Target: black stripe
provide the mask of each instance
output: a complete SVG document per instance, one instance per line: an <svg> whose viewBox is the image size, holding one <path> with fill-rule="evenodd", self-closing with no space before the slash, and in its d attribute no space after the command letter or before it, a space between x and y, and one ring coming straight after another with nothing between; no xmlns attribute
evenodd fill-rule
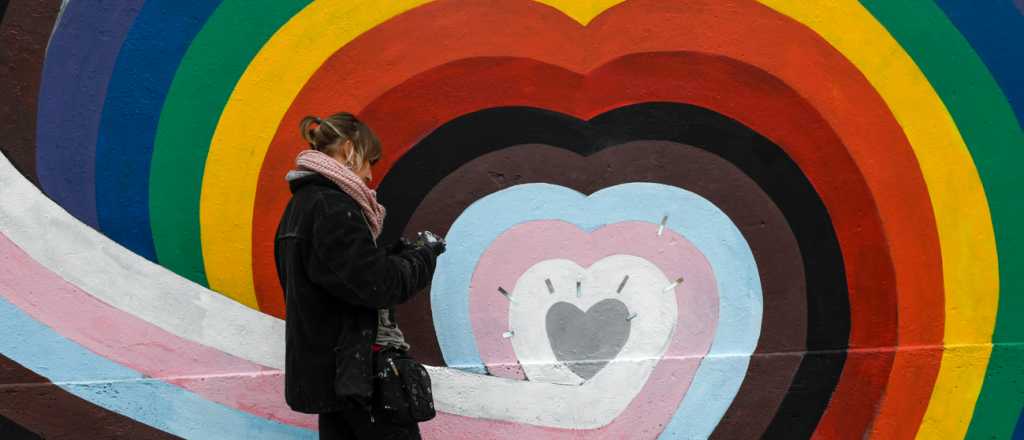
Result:
<svg viewBox="0 0 1024 440"><path fill-rule="evenodd" d="M616 110L594 118L595 125L609 127L609 145L628 139L647 138L672 140L704 148L731 162L756 181L781 209L795 234L804 258L808 297L807 350L787 394L764 435L765 438L810 438L820 419L838 382L845 362L850 326L849 300L842 254L830 217L818 194L793 160L777 145L738 122L708 110L674 103L653 103Z"/></svg>
<svg viewBox="0 0 1024 440"><path fill-rule="evenodd" d="M12 421L0 415L0 439L22 440L35 439L40 439L43 438Z"/></svg>
<svg viewBox="0 0 1024 440"><path fill-rule="evenodd" d="M8 5L9 1L7 0L0 0L0 22L2 22L6 12Z"/></svg>
<svg viewBox="0 0 1024 440"><path fill-rule="evenodd" d="M585 155L594 153L607 147L637 140L665 140L696 146L731 162L758 183L784 214L796 237L804 260L807 288L807 350L787 395L768 429L768 437L783 433L790 438L806 438L812 434L838 382L844 363L850 325L849 301L842 255L830 217L821 199L795 163L774 143L738 122L705 108L680 103L644 103L612 110L588 122L566 115L537 108L503 107L470 113L444 124L422 140L401 158L382 180L379 189L381 200L390 209L382 237L387 242L398 238L421 201L439 181L460 166L480 156L511 146L532 143L546 144Z"/></svg>

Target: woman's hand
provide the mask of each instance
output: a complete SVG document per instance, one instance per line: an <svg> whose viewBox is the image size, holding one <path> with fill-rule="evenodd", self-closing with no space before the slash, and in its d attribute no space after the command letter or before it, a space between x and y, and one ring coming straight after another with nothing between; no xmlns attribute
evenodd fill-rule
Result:
<svg viewBox="0 0 1024 440"><path fill-rule="evenodd" d="M417 238L413 245L425 247L432 251L435 257L444 253L446 249L446 244L443 238L436 235L429 231L422 231L417 234Z"/></svg>

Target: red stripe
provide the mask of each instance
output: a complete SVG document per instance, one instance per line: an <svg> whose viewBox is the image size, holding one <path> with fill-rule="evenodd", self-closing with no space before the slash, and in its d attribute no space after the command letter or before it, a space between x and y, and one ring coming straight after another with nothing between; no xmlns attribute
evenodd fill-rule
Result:
<svg viewBox="0 0 1024 440"><path fill-rule="evenodd" d="M381 136L389 153L375 171L381 176L401 153L433 128L460 113L494 105L532 105L586 117L625 103L646 100L671 100L702 105L738 119L787 149L822 195L836 223L848 269L853 324L850 341L852 347L884 347L896 345L898 317L901 344L941 344L944 309L938 242L930 201L911 148L885 104L856 68L811 30L754 2L705 2L683 5L647 0L626 3L608 10L584 28L548 7L525 2L486 4L439 2L413 10L362 35L331 57L306 85L285 117L269 150L261 174L254 219L254 258L257 292L266 311L281 314L280 297L273 269L270 237L288 194L280 180L300 143L294 129L303 115L358 109ZM821 432L864 432L874 417L894 356L884 351L868 360L853 355L820 426ZM712 79L716 67L704 66L696 78L693 65L668 66L635 58L595 71L585 79L575 74L627 53L682 49L723 55L762 68L792 87L799 96L784 98L773 96L784 92L765 85L763 75ZM886 404L902 406L903 423L917 425L924 412L938 364L906 358L905 363L917 373L913 382L894 375ZM464 65L445 72L452 77L408 78L442 63L476 55L518 55L556 64L571 70L521 62L477 69L477 86ZM795 115L809 100L859 161L855 165L840 144L820 142L831 134L829 127L804 126ZM405 80L401 88L368 109L371 100ZM903 304L897 318L896 298Z"/></svg>

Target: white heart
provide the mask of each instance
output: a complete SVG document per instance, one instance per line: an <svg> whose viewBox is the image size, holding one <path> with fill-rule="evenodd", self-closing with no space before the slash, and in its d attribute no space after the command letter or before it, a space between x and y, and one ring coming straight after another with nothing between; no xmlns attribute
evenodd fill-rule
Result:
<svg viewBox="0 0 1024 440"><path fill-rule="evenodd" d="M586 270L572 261L561 259L546 260L535 264L520 277L510 295L513 300L509 312L514 348L530 380L524 381L463 372L452 369L432 369L435 397L441 410L457 414L471 414L475 417L567 429L597 429L609 424L624 411L641 390L667 349L675 331L678 312L676 290L664 291L671 282L658 267L646 259L629 255L614 255L601 259ZM637 312L629 338L619 355L588 381L583 381L557 360L550 346L545 327L546 309L555 302L564 301L585 309L610 296L623 301L630 310ZM630 277L621 294L616 291L626 274ZM550 279L555 287L555 294L549 293L544 279ZM576 280L581 280L581 296L576 296ZM469 400L458 396L474 396Z"/></svg>
<svg viewBox="0 0 1024 440"><path fill-rule="evenodd" d="M631 321L630 336L616 358L594 376L591 381L602 375L628 369L629 373L610 393L629 400L640 391L654 367L638 368L642 360L659 360L664 354L672 337L677 320L678 310L675 294L663 291L671 282L657 266L646 259L629 255L614 255L601 259L586 270L571 260L557 259L541 261L529 268L517 281L511 296L513 300L509 313L509 327L514 333L512 340L513 349L529 380L553 383L579 385L585 382L557 359L551 346L546 329L546 315L549 308L557 302L567 302L585 311L604 299L613 298L623 302L631 313L638 313ZM630 277L620 293L616 291L626 276ZM610 369L614 363L626 368ZM550 292L547 285L550 280L554 293Z"/></svg>

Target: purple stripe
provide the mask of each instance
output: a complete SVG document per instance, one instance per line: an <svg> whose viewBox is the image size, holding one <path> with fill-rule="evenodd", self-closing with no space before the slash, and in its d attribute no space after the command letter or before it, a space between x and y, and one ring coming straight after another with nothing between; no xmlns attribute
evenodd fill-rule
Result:
<svg viewBox="0 0 1024 440"><path fill-rule="evenodd" d="M110 78L122 43L143 4L143 0L125 0L114 2L94 0L74 0L67 5L52 36L45 61L39 98L37 128L37 171L41 187L47 195L79 219L95 228L98 224L96 207L95 168L96 145L100 120Z"/></svg>

